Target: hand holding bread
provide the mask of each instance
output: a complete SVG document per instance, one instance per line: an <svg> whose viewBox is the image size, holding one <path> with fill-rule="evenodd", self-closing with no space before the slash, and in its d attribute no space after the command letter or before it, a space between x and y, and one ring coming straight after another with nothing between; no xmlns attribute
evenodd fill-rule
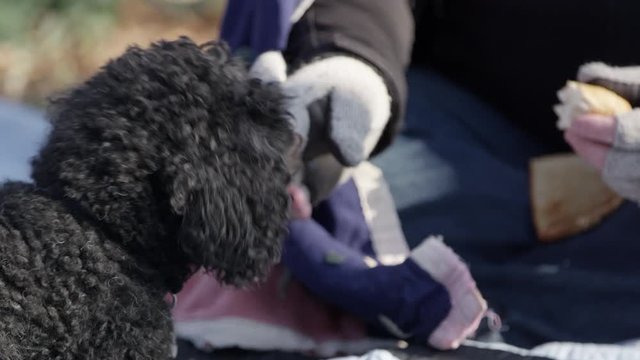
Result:
<svg viewBox="0 0 640 360"><path fill-rule="evenodd" d="M577 234L594 226L621 204L623 197L640 202L640 111L631 106L640 100L640 67L615 68L601 63L590 63L582 66L578 73L578 81L570 81L557 93L560 103L553 108L558 118L557 125L576 154L562 154L533 159L530 164L532 205L534 225L539 238L544 241L551 241Z"/></svg>

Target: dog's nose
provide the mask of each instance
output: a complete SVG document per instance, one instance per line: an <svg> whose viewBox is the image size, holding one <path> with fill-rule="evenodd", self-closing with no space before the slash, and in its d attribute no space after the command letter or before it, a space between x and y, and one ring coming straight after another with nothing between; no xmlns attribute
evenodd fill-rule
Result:
<svg viewBox="0 0 640 360"><path fill-rule="evenodd" d="M292 145L288 152L287 157L287 165L289 169L290 175L294 176L299 172L302 167L302 158L304 147L304 140L300 134L294 134L294 140Z"/></svg>

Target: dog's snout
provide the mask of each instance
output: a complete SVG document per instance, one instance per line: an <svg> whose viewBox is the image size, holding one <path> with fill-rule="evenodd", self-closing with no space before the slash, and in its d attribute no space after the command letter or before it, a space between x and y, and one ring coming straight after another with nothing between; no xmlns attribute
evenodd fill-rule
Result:
<svg viewBox="0 0 640 360"><path fill-rule="evenodd" d="M302 166L302 156L304 148L304 140L302 136L298 134L294 134L294 138L293 143L288 152L286 160L289 173L293 176L301 170Z"/></svg>

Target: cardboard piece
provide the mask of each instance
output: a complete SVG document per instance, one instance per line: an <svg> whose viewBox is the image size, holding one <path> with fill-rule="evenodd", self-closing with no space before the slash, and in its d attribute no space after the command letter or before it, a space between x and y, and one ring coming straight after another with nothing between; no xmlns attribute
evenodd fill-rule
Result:
<svg viewBox="0 0 640 360"><path fill-rule="evenodd" d="M598 171L574 154L560 154L541 157L531 160L530 167L531 200L534 224L538 238L542 241L554 241L580 233L598 224L602 219L621 205L623 199L610 189L603 181Z"/></svg>

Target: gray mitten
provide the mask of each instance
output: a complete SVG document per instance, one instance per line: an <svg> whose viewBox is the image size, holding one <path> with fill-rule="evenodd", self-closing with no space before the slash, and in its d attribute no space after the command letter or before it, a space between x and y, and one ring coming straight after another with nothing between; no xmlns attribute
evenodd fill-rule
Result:
<svg viewBox="0 0 640 360"><path fill-rule="evenodd" d="M303 66L288 77L286 75L286 64L279 53L267 53L260 56L252 68L252 73L261 78L281 82L285 93L289 96L288 107L296 131L305 141L304 162L305 160L304 182L309 191L312 202L316 203L326 197L344 177L346 168L353 167L367 159L377 144L389 120L391 113L391 99L384 80L370 65L353 57L338 55L317 60Z"/></svg>
<svg viewBox="0 0 640 360"><path fill-rule="evenodd" d="M306 127L309 140L325 143L337 159L345 166L354 166L367 158L373 150L385 128L391 113L391 101L384 80L371 66L355 58L344 56L333 56L312 62L293 73L284 83L284 89L291 98L291 105L289 109L301 129ZM319 134L310 134L314 129Z"/></svg>
<svg viewBox="0 0 640 360"><path fill-rule="evenodd" d="M258 56L251 69L252 75L264 81L280 83L288 98L288 108L295 131L301 136L304 142L304 182L310 194L311 201L316 203L326 197L341 180L345 178L345 168L353 167L367 159L377 144L386 126L391 114L391 99L384 80L370 65L353 57L338 55L318 60L304 66L287 77L287 65L280 52L272 51Z"/></svg>
<svg viewBox="0 0 640 360"><path fill-rule="evenodd" d="M603 177L610 187L624 197L640 203L640 109L635 107L632 111L617 116L616 129L614 140L603 170ZM628 100L632 105L637 106L640 101L640 66L626 67L614 67L601 63L589 63L580 67L578 74L578 81L599 85L609 89Z"/></svg>
<svg viewBox="0 0 640 360"><path fill-rule="evenodd" d="M284 84L285 91L291 98L291 105L289 109L300 129L307 129L307 143L304 155L304 183L309 191L310 200L315 204L327 197L333 190L348 174L347 168L355 166L369 157L385 128L390 117L391 99L383 79L373 68L364 62L348 56L334 56L315 61L301 68L292 74Z"/></svg>

